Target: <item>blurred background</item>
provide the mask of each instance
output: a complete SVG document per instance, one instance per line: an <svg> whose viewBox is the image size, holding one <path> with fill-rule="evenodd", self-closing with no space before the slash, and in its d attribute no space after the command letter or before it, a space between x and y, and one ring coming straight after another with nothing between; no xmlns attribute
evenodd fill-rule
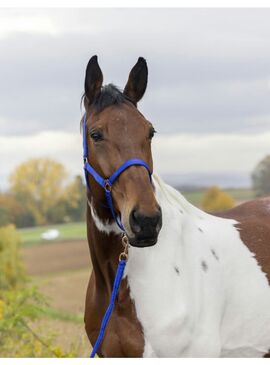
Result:
<svg viewBox="0 0 270 365"><path fill-rule="evenodd" d="M270 34L269 9L12 9L0 9L0 258L0 356L89 356L89 344L84 333L83 318L85 292L91 268L85 226L85 188L82 176L82 144L79 125L83 112L80 107L86 64L92 55L97 53L106 83L112 82L121 88L125 85L130 70L140 55L147 59L149 70L148 89L139 107L158 132L153 141L154 168L167 182L178 188L191 203L209 212L227 209L247 200L270 194Z"/></svg>

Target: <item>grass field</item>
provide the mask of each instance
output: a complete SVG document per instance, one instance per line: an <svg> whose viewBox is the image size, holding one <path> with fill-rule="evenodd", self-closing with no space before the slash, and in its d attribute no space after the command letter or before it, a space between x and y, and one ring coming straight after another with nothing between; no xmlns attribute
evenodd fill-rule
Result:
<svg viewBox="0 0 270 365"><path fill-rule="evenodd" d="M35 227L19 229L19 232L21 236L22 242L24 246L36 245L51 242L41 239L41 234L49 229L56 229L59 231L59 235L57 239L53 240L54 241L71 240L75 240L86 239L86 222L77 222L75 223L71 223L55 225L49 226Z"/></svg>

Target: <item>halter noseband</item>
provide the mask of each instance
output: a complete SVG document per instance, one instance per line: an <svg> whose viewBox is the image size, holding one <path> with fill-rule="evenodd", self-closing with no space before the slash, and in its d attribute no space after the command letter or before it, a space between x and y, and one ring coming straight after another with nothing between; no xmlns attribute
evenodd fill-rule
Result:
<svg viewBox="0 0 270 365"><path fill-rule="evenodd" d="M130 159L126 161L108 178L102 178L90 164L88 161L88 152L87 139L86 116L85 112L83 122L83 156L86 184L89 191L90 187L87 173L89 173L95 180L104 190L109 209L110 209L112 216L121 230L125 231L120 219L117 215L114 208L113 204L112 195L112 185L117 179L125 170L131 166L141 166L145 167L149 174L150 182L152 173L147 163L141 159L136 158Z"/></svg>

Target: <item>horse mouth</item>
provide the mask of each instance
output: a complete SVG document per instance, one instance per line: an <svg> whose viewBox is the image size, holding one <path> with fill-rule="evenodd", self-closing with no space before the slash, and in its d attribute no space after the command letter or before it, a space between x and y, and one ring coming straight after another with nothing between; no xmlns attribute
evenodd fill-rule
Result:
<svg viewBox="0 0 270 365"><path fill-rule="evenodd" d="M144 248L154 246L157 242L157 237L153 238L141 239L137 239L136 237L134 238L130 238L129 240L129 244L134 247L140 248Z"/></svg>

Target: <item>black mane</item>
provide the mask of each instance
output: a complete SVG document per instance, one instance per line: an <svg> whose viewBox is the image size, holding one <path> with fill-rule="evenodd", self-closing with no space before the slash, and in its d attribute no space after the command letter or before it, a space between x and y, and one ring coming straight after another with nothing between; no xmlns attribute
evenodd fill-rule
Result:
<svg viewBox="0 0 270 365"><path fill-rule="evenodd" d="M96 112L100 112L106 108L112 105L118 105L126 102L131 100L119 90L116 86L112 84L109 84L102 87L101 91L94 100L92 104ZM84 100L85 108L87 105L87 101L88 101L85 95L84 96Z"/></svg>

